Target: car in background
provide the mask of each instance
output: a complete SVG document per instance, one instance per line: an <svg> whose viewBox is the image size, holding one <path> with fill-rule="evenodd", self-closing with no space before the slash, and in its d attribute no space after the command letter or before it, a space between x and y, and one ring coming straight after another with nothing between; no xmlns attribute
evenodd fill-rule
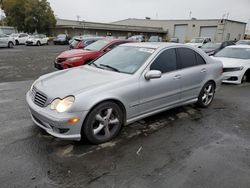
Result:
<svg viewBox="0 0 250 188"><path fill-rule="evenodd" d="M69 44L69 40L70 40L69 36L66 34L61 34L57 35L57 36L53 41L53 42L55 45L60 44L65 45Z"/></svg>
<svg viewBox="0 0 250 188"><path fill-rule="evenodd" d="M104 37L78 37L80 38L75 38L70 44L70 46L69 44L70 49L82 49L91 44L99 40L104 39Z"/></svg>
<svg viewBox="0 0 250 188"><path fill-rule="evenodd" d="M102 39L104 40L99 40L89 45L83 49L77 49L69 50L65 51L59 55L56 59L54 63L54 66L58 69L65 69L82 65L84 65L99 57L108 52L119 45L124 43L133 42L133 41L121 39Z"/></svg>
<svg viewBox="0 0 250 188"><path fill-rule="evenodd" d="M193 39L188 43L185 44L192 46L199 48L205 44L209 42L211 42L211 38L209 37L198 37Z"/></svg>
<svg viewBox="0 0 250 188"><path fill-rule="evenodd" d="M14 38L15 42L15 45L26 44L26 42L29 37L29 35L25 33L14 33L10 35L10 36Z"/></svg>
<svg viewBox="0 0 250 188"><path fill-rule="evenodd" d="M229 46L223 49L216 54L215 54L213 58L217 60L220 60L223 64L223 82L226 83L240 84L246 82L250 82L250 45L235 45L233 46Z"/></svg>
<svg viewBox="0 0 250 188"><path fill-rule="evenodd" d="M235 45L235 42L233 41L227 41L223 42L209 42L205 44L202 46L201 47L202 50L206 53L211 56L212 55L216 54L218 52L222 49L228 46Z"/></svg>
<svg viewBox="0 0 250 188"><path fill-rule="evenodd" d="M168 41L174 43L179 43L179 38L172 38Z"/></svg>
<svg viewBox="0 0 250 188"><path fill-rule="evenodd" d="M109 141L118 135L123 125L126 125L144 118L178 106L194 103L203 108L207 107L212 103L216 90L220 89L222 73L222 63L212 59L203 52L190 46L171 43L131 43L121 45L105 54L88 65L62 71L58 71L42 76L35 81L26 95L26 99L31 113L31 117L35 124L42 128L48 133L58 138L72 140L87 140L91 143L98 144ZM103 44L98 41L98 45Z"/></svg>
<svg viewBox="0 0 250 188"><path fill-rule="evenodd" d="M14 38L5 34L1 34L0 32L0 47L4 47L13 48L15 44L15 42Z"/></svg>
<svg viewBox="0 0 250 188"><path fill-rule="evenodd" d="M39 46L44 45L48 45L49 38L47 37L45 36L47 35L41 34L35 34L37 35L32 35L27 39L26 44L27 46L34 45Z"/></svg>
<svg viewBox="0 0 250 188"><path fill-rule="evenodd" d="M236 42L236 45L250 45L250 40L240 40Z"/></svg>
<svg viewBox="0 0 250 188"><path fill-rule="evenodd" d="M156 36L150 36L149 40L147 41L150 42L162 42L162 37Z"/></svg>
<svg viewBox="0 0 250 188"><path fill-rule="evenodd" d="M143 35L136 35L129 37L128 40L132 40L138 42L145 42L145 36Z"/></svg>

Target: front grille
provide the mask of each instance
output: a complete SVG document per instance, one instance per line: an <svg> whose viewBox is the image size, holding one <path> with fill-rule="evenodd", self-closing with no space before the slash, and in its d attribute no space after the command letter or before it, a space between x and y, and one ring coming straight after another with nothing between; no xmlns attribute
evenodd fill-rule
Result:
<svg viewBox="0 0 250 188"><path fill-rule="evenodd" d="M33 100L35 104L41 107L44 107L47 101L47 96L39 91L34 87L33 87L31 92L33 97Z"/></svg>
<svg viewBox="0 0 250 188"><path fill-rule="evenodd" d="M57 63L61 63L65 61L67 59L65 58L57 58L56 61Z"/></svg>
<svg viewBox="0 0 250 188"><path fill-rule="evenodd" d="M229 68L223 68L223 72L230 72L239 71L239 68L237 67L231 67Z"/></svg>

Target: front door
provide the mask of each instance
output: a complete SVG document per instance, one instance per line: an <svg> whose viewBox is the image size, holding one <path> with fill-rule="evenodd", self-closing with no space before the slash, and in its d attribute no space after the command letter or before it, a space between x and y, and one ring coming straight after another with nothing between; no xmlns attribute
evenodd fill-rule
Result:
<svg viewBox="0 0 250 188"><path fill-rule="evenodd" d="M173 47L173 49L169 49L163 50L143 74L141 75L139 83L139 95L140 99L139 106L139 110L141 115L153 111L159 110L162 108L173 105L179 102L180 98L180 79L181 79L179 70L177 70L177 64L176 51ZM145 79L145 74L150 70L158 70L162 72L161 78L154 79L148 80Z"/></svg>

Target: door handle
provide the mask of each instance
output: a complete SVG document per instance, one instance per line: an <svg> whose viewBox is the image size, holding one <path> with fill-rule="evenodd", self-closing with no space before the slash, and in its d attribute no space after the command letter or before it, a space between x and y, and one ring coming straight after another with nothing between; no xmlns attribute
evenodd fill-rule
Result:
<svg viewBox="0 0 250 188"><path fill-rule="evenodd" d="M180 75L175 75L174 78L176 80L178 80L182 78L182 76Z"/></svg>
<svg viewBox="0 0 250 188"><path fill-rule="evenodd" d="M206 68L203 68L203 70L202 68L200 72L202 73L206 72Z"/></svg>

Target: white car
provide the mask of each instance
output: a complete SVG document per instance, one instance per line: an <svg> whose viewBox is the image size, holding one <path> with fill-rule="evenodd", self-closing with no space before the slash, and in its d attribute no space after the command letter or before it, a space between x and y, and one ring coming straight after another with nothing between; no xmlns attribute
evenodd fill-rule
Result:
<svg viewBox="0 0 250 188"><path fill-rule="evenodd" d="M26 42L29 37L29 35L25 33L18 33L16 34L12 34L11 37L13 37L15 40L15 45L24 44L26 44Z"/></svg>
<svg viewBox="0 0 250 188"><path fill-rule="evenodd" d="M226 83L240 84L244 82L249 82L250 80L250 45L236 45L234 46L229 46L223 49L216 54L213 58L217 60L220 60L223 64L223 82Z"/></svg>
<svg viewBox="0 0 250 188"><path fill-rule="evenodd" d="M14 38L11 37L5 34L0 34L0 47L4 47L13 48L15 43L14 42Z"/></svg>
<svg viewBox="0 0 250 188"><path fill-rule="evenodd" d="M189 43L185 43L188 45L199 48L205 44L209 42L211 42L211 38L209 37L200 37L192 39Z"/></svg>
<svg viewBox="0 0 250 188"><path fill-rule="evenodd" d="M45 36L47 35L42 34L36 34L38 35L33 35L28 38L26 42L26 45L35 45L37 46L46 45L44 44L48 45L48 42L49 38Z"/></svg>

